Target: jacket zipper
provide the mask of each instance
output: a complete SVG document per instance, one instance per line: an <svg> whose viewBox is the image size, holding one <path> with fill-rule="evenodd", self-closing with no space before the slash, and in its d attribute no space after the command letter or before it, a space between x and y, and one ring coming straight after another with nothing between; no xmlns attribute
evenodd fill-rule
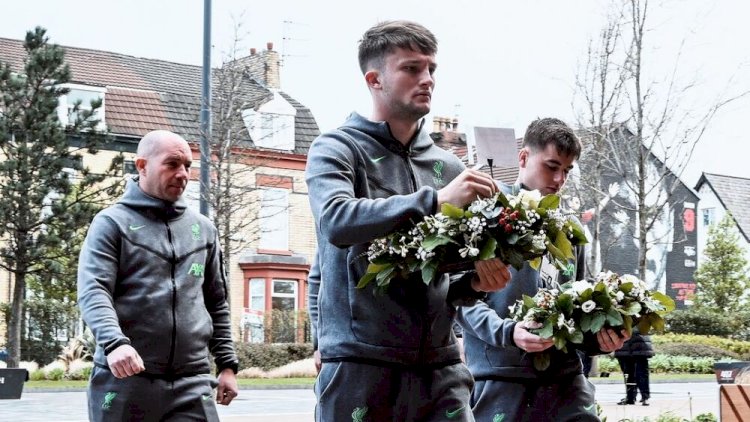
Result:
<svg viewBox="0 0 750 422"><path fill-rule="evenodd" d="M170 373L173 371L174 358L176 345L176 283L175 277L176 265L176 254L172 238L171 229L167 221L165 223L172 253L171 268L172 298L172 335L168 360L167 372Z"/></svg>
<svg viewBox="0 0 750 422"><path fill-rule="evenodd" d="M425 321L425 317L421 317L421 330L417 362L419 364L423 362L425 358L426 341L428 336L429 328ZM412 194L418 190L418 186L411 160L412 152L410 147L404 154L404 158L410 177L412 185ZM425 313L429 311L429 300L428 295L424 295L422 299L425 301L424 304Z"/></svg>
<svg viewBox="0 0 750 422"><path fill-rule="evenodd" d="M418 189L417 183L415 175L410 157L412 156L412 151L410 149L404 152L404 157L410 177L412 186L412 193L416 192Z"/></svg>

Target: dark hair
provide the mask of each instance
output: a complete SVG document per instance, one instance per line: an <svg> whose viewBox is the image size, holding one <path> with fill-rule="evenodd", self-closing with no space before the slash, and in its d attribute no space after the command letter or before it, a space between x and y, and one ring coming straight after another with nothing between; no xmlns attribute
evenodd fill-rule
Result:
<svg viewBox="0 0 750 422"><path fill-rule="evenodd" d="M383 64L385 56L398 48L408 49L414 51L418 51L424 54L435 54L437 50L437 40L433 33L420 24L409 21L400 20L381 22L366 31L359 43L359 50L358 54L359 64L363 74L367 72L369 66L374 66L380 69Z"/></svg>
<svg viewBox="0 0 750 422"><path fill-rule="evenodd" d="M545 149L549 144L553 144L556 148L558 153L562 155L573 156L576 160L580 157L582 146L580 141L572 129L565 123L561 120L556 118L541 118L530 123L524 135L522 147L528 147L535 152Z"/></svg>

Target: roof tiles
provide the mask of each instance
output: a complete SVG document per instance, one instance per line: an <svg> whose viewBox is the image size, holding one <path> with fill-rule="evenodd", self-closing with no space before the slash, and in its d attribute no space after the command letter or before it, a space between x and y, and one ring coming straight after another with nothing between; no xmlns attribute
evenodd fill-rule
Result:
<svg viewBox="0 0 750 422"><path fill-rule="evenodd" d="M190 141L197 141L200 134L200 113L202 78L202 67L103 51L72 47L63 47L66 52L66 62L70 66L72 83L108 88L105 97L105 119L110 131L116 135L142 136L150 130L159 129L168 129L180 134ZM295 154L306 154L312 141L320 132L316 122L310 110L291 98L287 93L281 94L297 111L295 122ZM238 88L238 99L243 108L253 108L273 98L272 92L255 79L243 75ZM21 40L0 38L0 62L7 62L14 71L21 71L26 54ZM214 89L212 102L215 106L221 95L222 69L213 69L212 74L212 85ZM251 145L248 134L245 129L239 134ZM237 123L241 125L241 116L237 113Z"/></svg>
<svg viewBox="0 0 750 422"><path fill-rule="evenodd" d="M746 178L706 173L703 174L696 187L698 191L703 183L708 183L725 207L732 215L737 223L740 230L747 241L750 242L750 206L750 179Z"/></svg>

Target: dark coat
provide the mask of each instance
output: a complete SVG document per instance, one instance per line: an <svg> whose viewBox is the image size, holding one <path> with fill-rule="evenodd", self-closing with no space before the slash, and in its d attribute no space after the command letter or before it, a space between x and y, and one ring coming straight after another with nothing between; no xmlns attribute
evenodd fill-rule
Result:
<svg viewBox="0 0 750 422"><path fill-rule="evenodd" d="M649 335L642 335L636 332L633 332L632 337L624 343L622 348L614 352L616 358L626 357L647 357L649 358L654 356L654 349Z"/></svg>

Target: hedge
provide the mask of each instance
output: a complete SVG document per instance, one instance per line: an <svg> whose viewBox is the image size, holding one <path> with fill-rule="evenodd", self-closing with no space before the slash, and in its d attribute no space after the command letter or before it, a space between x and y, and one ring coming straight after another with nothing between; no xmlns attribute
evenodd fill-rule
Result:
<svg viewBox="0 0 750 422"><path fill-rule="evenodd" d="M672 333L687 334L710 335L725 337L730 337L739 340L750 340L750 312L746 311L734 313L718 312L712 309L708 308L693 307L688 309L676 310L666 315L665 320L667 331Z"/></svg>
<svg viewBox="0 0 750 422"><path fill-rule="evenodd" d="M661 344L676 343L685 343L698 345L713 346L738 355L741 360L750 360L750 341L746 341L736 340L714 336L666 333L668 334L651 335L651 339L657 349Z"/></svg>
<svg viewBox="0 0 750 422"><path fill-rule="evenodd" d="M734 352L723 349L724 348L703 344L695 344L674 342L676 343L667 343L655 345L655 353L671 356L708 357L717 360L723 359L741 360L742 356Z"/></svg>
<svg viewBox="0 0 750 422"><path fill-rule="evenodd" d="M267 371L290 363L308 358L313 355L313 348L311 343L276 343L272 344L262 343L236 343L235 346L239 361L239 367L242 369L253 367L257 367Z"/></svg>
<svg viewBox="0 0 750 422"><path fill-rule="evenodd" d="M658 354L649 359L649 371L652 373L683 373L710 374L714 374L713 365L717 360L707 357L671 356ZM618 361L613 357L604 355L598 358L599 372L621 372Z"/></svg>

